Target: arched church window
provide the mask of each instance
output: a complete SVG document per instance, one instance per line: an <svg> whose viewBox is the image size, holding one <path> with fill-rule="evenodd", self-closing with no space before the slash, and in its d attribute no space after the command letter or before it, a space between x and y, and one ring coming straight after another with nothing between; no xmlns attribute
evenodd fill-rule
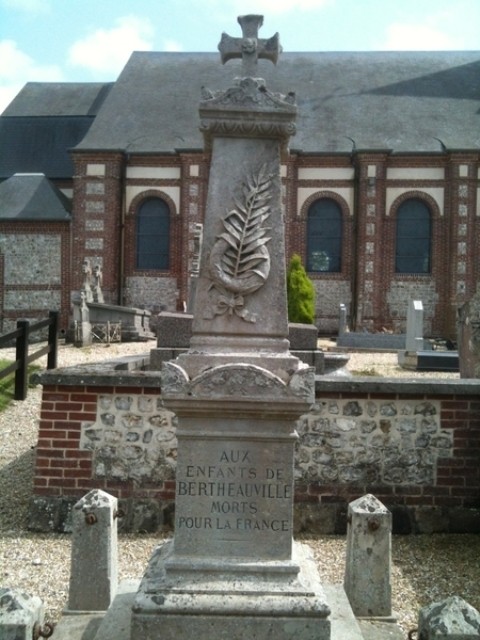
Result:
<svg viewBox="0 0 480 640"><path fill-rule="evenodd" d="M412 198L403 202L398 209L396 224L396 243L395 272L400 273L431 273L431 213L429 208L422 199Z"/></svg>
<svg viewBox="0 0 480 640"><path fill-rule="evenodd" d="M159 198L153 197L142 202L138 210L136 220L136 268L147 270L168 270L170 265L170 211L166 202Z"/></svg>
<svg viewBox="0 0 480 640"><path fill-rule="evenodd" d="M312 203L307 213L307 272L341 272L342 247L342 210L336 201L330 198L321 198Z"/></svg>

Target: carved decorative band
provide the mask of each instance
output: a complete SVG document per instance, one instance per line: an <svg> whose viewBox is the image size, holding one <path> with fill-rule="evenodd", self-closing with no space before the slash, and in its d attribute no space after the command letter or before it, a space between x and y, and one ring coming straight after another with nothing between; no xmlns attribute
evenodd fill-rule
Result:
<svg viewBox="0 0 480 640"><path fill-rule="evenodd" d="M200 129L204 134L206 133L220 135L244 137L265 137L279 139L286 139L296 134L296 126L294 122L278 123L280 122L265 122L238 120L231 120L227 119L221 120L201 120Z"/></svg>

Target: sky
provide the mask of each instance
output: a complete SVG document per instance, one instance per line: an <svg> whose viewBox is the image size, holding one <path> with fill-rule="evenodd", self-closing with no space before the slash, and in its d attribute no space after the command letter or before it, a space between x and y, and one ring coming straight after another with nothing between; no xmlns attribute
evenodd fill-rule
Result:
<svg viewBox="0 0 480 640"><path fill-rule="evenodd" d="M284 51L476 50L480 52L480 0L0 0L0 114L26 82L103 82L116 80L132 51L215 51L223 30L232 36L241 36L237 16L252 13L264 15L264 23L259 35L266 39L278 31Z"/></svg>

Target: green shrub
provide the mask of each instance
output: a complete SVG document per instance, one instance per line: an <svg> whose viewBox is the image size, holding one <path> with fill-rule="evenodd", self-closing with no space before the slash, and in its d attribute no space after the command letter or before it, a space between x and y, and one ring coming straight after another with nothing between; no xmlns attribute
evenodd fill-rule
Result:
<svg viewBox="0 0 480 640"><path fill-rule="evenodd" d="M312 281L309 279L303 266L299 255L294 254L290 261L287 272L287 288L288 318L289 322L298 323L313 324L315 316L315 291Z"/></svg>

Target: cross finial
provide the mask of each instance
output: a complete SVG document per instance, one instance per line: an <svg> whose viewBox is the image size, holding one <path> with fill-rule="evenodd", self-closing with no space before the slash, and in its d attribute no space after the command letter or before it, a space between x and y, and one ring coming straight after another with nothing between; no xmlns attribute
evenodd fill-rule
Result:
<svg viewBox="0 0 480 640"><path fill-rule="evenodd" d="M234 38L223 32L218 48L220 52L222 64L233 58L242 58L242 75L245 77L256 77L257 63L259 58L270 59L275 65L281 50L278 33L268 39L258 39L258 31L263 23L263 16L259 15L238 16L238 21L242 29L242 38Z"/></svg>

